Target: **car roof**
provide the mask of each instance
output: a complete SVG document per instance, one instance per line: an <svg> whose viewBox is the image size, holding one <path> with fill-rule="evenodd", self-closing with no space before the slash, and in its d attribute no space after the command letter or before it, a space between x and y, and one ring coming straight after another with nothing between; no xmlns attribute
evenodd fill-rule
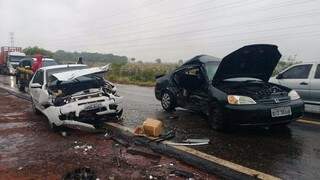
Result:
<svg viewBox="0 0 320 180"><path fill-rule="evenodd" d="M30 61L31 60L36 61L36 58L28 57L24 58L22 58L21 61L24 61L29 60ZM54 59L50 58L43 58L42 61L56 61Z"/></svg>
<svg viewBox="0 0 320 180"><path fill-rule="evenodd" d="M209 62L216 61L221 61L221 59L213 56L207 55L199 55L197 56L196 56L193 58L185 62L183 65L188 65L197 64L201 63L202 64Z"/></svg>
<svg viewBox="0 0 320 180"><path fill-rule="evenodd" d="M42 61L56 61L54 59L50 58L42 58ZM35 61L36 61L36 58L31 58Z"/></svg>
<svg viewBox="0 0 320 180"><path fill-rule="evenodd" d="M40 68L41 70L45 70L46 72L46 70L55 69L63 68L72 67L87 67L87 65L81 64L65 64L61 65L58 65L48 66Z"/></svg>

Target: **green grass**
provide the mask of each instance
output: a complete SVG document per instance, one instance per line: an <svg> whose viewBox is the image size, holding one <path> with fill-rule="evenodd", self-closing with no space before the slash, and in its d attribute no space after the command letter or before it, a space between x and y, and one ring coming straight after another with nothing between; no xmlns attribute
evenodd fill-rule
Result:
<svg viewBox="0 0 320 180"><path fill-rule="evenodd" d="M132 84L142 86L154 86L155 84L155 76L163 74L167 74L174 70L177 66L177 64L173 64L165 63L167 64L153 63L130 63L126 64L112 64L110 72L109 71L106 78L112 82L123 84Z"/></svg>

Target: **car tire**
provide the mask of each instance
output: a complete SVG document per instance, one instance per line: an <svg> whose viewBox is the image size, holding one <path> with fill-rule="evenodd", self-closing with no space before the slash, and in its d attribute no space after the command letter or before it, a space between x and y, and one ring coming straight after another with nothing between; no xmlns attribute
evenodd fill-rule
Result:
<svg viewBox="0 0 320 180"><path fill-rule="evenodd" d="M213 107L215 108L210 108L209 112L208 121L212 129L219 131L223 131L226 130L227 126L227 124L224 119L223 117L223 113L221 108L219 107Z"/></svg>
<svg viewBox="0 0 320 180"><path fill-rule="evenodd" d="M168 112L170 112L174 111L175 107L175 98L173 94L172 92L171 94L171 92L167 90L163 92L161 96L161 104L164 110Z"/></svg>
<svg viewBox="0 0 320 180"><path fill-rule="evenodd" d="M60 131L61 128L54 123L53 123L48 120L47 119L50 130L54 131L52 132L56 132Z"/></svg>
<svg viewBox="0 0 320 180"><path fill-rule="evenodd" d="M38 115L42 113L36 108L36 107L34 103L33 99L31 99L32 105L32 109L34 113Z"/></svg>

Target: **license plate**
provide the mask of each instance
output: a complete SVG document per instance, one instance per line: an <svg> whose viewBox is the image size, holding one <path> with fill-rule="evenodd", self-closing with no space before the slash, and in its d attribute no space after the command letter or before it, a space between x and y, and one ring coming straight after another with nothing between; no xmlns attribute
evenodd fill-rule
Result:
<svg viewBox="0 0 320 180"><path fill-rule="evenodd" d="M292 114L291 109L291 107L278 107L280 108L275 108L271 109L271 116L274 117L278 117L290 115Z"/></svg>
<svg viewBox="0 0 320 180"><path fill-rule="evenodd" d="M103 106L102 105L101 103L95 103L93 104L86 105L84 109L86 110L90 110L97 109Z"/></svg>

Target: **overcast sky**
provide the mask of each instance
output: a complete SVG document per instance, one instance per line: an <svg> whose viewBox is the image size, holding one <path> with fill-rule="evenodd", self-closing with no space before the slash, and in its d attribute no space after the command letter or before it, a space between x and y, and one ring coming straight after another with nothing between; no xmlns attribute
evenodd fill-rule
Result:
<svg viewBox="0 0 320 180"><path fill-rule="evenodd" d="M83 51L109 53L134 57L138 60L147 61L154 61L157 57L167 62L175 62L181 59L185 60L199 54L209 54L218 57L222 57L246 44L259 43L266 43L277 44L283 56L292 56L297 55L298 60L307 61L320 61L320 0L198 0L0 0L0 14L1 18L0 29L0 46L9 45L9 32L14 32L15 45L24 47L36 45L54 51L60 49L71 51Z"/></svg>

